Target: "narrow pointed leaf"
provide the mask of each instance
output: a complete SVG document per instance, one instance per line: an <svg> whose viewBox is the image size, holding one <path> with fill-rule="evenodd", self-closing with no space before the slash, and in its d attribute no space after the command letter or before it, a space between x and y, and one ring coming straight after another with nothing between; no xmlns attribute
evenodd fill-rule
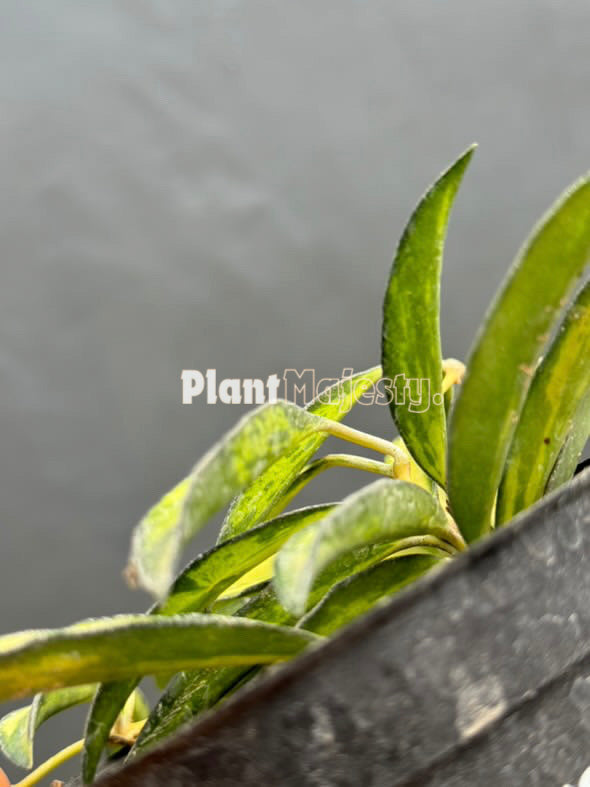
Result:
<svg viewBox="0 0 590 787"><path fill-rule="evenodd" d="M543 496L549 477L572 425L577 410L590 390L590 283L588 283L570 307L555 339L533 378L511 445L499 491L496 512L496 525L502 524Z"/></svg>
<svg viewBox="0 0 590 787"><path fill-rule="evenodd" d="M201 459L188 478L183 481L146 515L134 532L128 572L138 584L158 597L162 597L172 581L178 558L182 550L208 520L277 459L290 450L303 438L314 433L318 423L310 414L293 404L281 401L260 407L243 417L232 430Z"/></svg>
<svg viewBox="0 0 590 787"><path fill-rule="evenodd" d="M567 437L560 451L547 483L545 491L547 494L570 480L574 475L587 441L590 437L590 390L580 404L574 417Z"/></svg>
<svg viewBox="0 0 590 787"><path fill-rule="evenodd" d="M250 530L242 535L218 545L191 563L174 582L167 597L155 611L159 614L172 615L204 609L241 576L275 553L292 534L323 518L334 509L335 504L325 504L301 509L279 517Z"/></svg>
<svg viewBox="0 0 590 787"><path fill-rule="evenodd" d="M101 756L114 723L129 697L140 682L142 674L125 680L104 682L100 684L93 701L86 722L84 737L84 748L82 754L82 779L84 784L91 784L94 779Z"/></svg>
<svg viewBox="0 0 590 787"><path fill-rule="evenodd" d="M449 440L449 496L454 516L468 542L475 540L491 530L493 507L508 451L533 375L549 337L558 324L562 310L573 291L590 257L590 180L586 177L569 189L543 219L517 258L490 310L470 355L463 384L451 413Z"/></svg>
<svg viewBox="0 0 590 787"><path fill-rule="evenodd" d="M423 556L416 556L385 560L377 565L344 580L333 588L318 605L311 610L299 623L297 627L327 636L361 616L384 598L389 598L403 588L417 579L440 562L440 558Z"/></svg>
<svg viewBox="0 0 590 787"><path fill-rule="evenodd" d="M300 616L305 610L314 580L325 567L342 555L358 547L388 541L395 541L426 534L445 540L453 537L449 530L444 512L434 497L413 484L401 481L382 480L374 483L345 499L338 509L321 521L292 536L279 552L275 561L275 589L280 600L289 611Z"/></svg>
<svg viewBox="0 0 590 787"><path fill-rule="evenodd" d="M37 730L49 718L78 704L90 702L96 691L96 684L67 688L36 695L32 704L14 711L8 714L0 720L0 751L15 764L23 768L29 769L33 767L34 761L34 738Z"/></svg>
<svg viewBox="0 0 590 787"><path fill-rule="evenodd" d="M462 178L474 151L473 146L465 153L436 181L417 206L404 232L396 253L384 301L382 339L382 364L384 377L393 380L397 394L390 405L393 418L412 455L426 473L444 487L446 480L446 422L442 386L442 364L440 330L440 282L444 244L451 208Z"/></svg>
<svg viewBox="0 0 590 787"><path fill-rule="evenodd" d="M123 615L80 623L62 629L29 631L0 637L0 700L8 700L46 690L100 680L124 679L139 675L154 674L204 666L270 663L288 658L299 652L312 641L299 632L243 619L197 614L172 617L136 615Z"/></svg>
<svg viewBox="0 0 590 787"><path fill-rule="evenodd" d="M298 474L320 447L327 437L326 433L317 433L307 437L295 446L293 450L275 462L250 485L233 503L226 517L222 527L219 540L222 541L244 532L265 520L278 515L286 506L289 501L285 496ZM318 417L339 421L355 406L361 396L381 378L381 366L376 366L339 382L326 390L306 408L307 412Z"/></svg>

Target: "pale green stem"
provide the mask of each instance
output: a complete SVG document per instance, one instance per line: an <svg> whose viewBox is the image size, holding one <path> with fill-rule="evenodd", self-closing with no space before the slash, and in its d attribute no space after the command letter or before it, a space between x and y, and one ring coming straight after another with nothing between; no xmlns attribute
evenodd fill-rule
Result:
<svg viewBox="0 0 590 787"><path fill-rule="evenodd" d="M378 437L361 431L345 425L341 423L324 418L318 427L318 431L323 431L333 436L380 453L387 456L391 456L394 460L394 465L399 466L398 469L407 469L409 476L409 463L408 459L401 450L390 441ZM392 474L401 477L399 471Z"/></svg>
<svg viewBox="0 0 590 787"><path fill-rule="evenodd" d="M330 454L316 460L304 468L294 480L280 502L280 507L282 511L291 501L308 483L325 470L335 467L342 467L361 470L390 478L393 477L392 466L371 459L344 454Z"/></svg>
<svg viewBox="0 0 590 787"><path fill-rule="evenodd" d="M363 457L345 454L329 454L312 462L300 472L300 477L307 473L314 477L324 470L334 467L342 467L361 470L371 473L391 478L392 476L392 467L388 464Z"/></svg>
<svg viewBox="0 0 590 787"><path fill-rule="evenodd" d="M84 746L84 740L82 739L65 748L50 758L13 787L31 787L38 784L49 774L57 768L80 753Z"/></svg>

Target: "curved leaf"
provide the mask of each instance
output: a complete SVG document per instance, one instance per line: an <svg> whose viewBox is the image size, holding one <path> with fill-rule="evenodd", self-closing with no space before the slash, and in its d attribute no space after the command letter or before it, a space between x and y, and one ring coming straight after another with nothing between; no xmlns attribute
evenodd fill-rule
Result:
<svg viewBox="0 0 590 787"><path fill-rule="evenodd" d="M140 523L133 534L128 573L138 584L159 598L164 595L172 580L180 552L212 515L216 513L278 458L290 450L305 437L313 434L318 423L310 414L293 404L280 401L262 406L244 416L231 431L200 460L189 476L152 508Z"/></svg>
<svg viewBox="0 0 590 787"><path fill-rule="evenodd" d="M226 541L200 556L185 569L174 582L167 598L153 611L163 615L170 615L203 610L225 590L244 574L275 553L292 534L323 518L334 509L335 504L324 504L297 510L260 525L233 539Z"/></svg>
<svg viewBox="0 0 590 787"><path fill-rule="evenodd" d="M202 611L239 577L274 553L292 533L320 519L333 509L333 505L326 504L298 510L263 524L234 539L226 541L199 557L183 570L174 583L167 598L159 605L154 606L149 613L168 616L181 613ZM87 782L92 780L101 754L113 723L128 696L139 682L138 678L120 682L109 682L101 685L88 717L83 758L83 775Z"/></svg>
<svg viewBox="0 0 590 787"><path fill-rule="evenodd" d="M170 735L187 721L212 707L234 687L241 685L246 676L254 676L258 670L251 667L245 667L207 668L189 672L183 672L175 677L168 688L160 698L146 722L130 754L133 757L148 748L152 747ZM293 622L292 618L282 607L276 598L271 588L267 588L238 612L239 616L274 624L284 625Z"/></svg>
<svg viewBox="0 0 590 787"><path fill-rule="evenodd" d="M204 669L193 672L184 672L176 676L151 713L130 755L135 756L162 741L185 723L212 707L229 692L257 674L257 668L230 668ZM325 569L316 579L309 597L311 605L319 602L332 587L353 573L367 568L389 555L394 547L391 543L364 546L342 556ZM267 587L235 613L241 616L282 625L293 625L297 620L280 603L272 587Z"/></svg>
<svg viewBox="0 0 590 787"><path fill-rule="evenodd" d="M545 493L548 493L559 487L568 481L574 476L579 461L590 435L590 390L580 404L574 418L567 437L560 451L545 488Z"/></svg>
<svg viewBox="0 0 590 787"><path fill-rule="evenodd" d="M335 559L357 547L387 541L397 541L426 534L453 543L455 538L447 524L446 515L434 497L415 485L404 481L382 480L374 483L345 499L340 507L321 521L293 535L278 553L275 562L275 588L279 598L288 611L299 616L304 613L315 577Z"/></svg>
<svg viewBox="0 0 590 787"><path fill-rule="evenodd" d="M533 374L550 335L557 326L562 309L583 272L590 255L590 180L586 178L573 185L542 220L517 258L490 310L471 353L464 382L451 413L449 437L449 496L454 516L467 541L474 541L492 528L492 512L506 457Z"/></svg>
<svg viewBox="0 0 590 787"><path fill-rule="evenodd" d="M318 605L311 610L299 623L297 627L327 636L351 622L372 608L382 599L390 597L407 585L413 582L441 561L439 557L413 556L386 560L364 571L344 580L333 588Z"/></svg>
<svg viewBox="0 0 590 787"><path fill-rule="evenodd" d="M35 734L38 728L49 718L80 703L90 702L96 691L96 684L73 687L36 695L31 705L13 711L0 720L0 749L4 755L19 767L29 769L33 767L34 761L33 751Z"/></svg>
<svg viewBox="0 0 590 787"><path fill-rule="evenodd" d="M440 281L444 244L451 207L465 171L475 150L472 146L437 180L418 204L403 234L396 253L384 300L382 338L382 364L384 376L393 382L396 394L390 406L394 420L413 457L426 473L444 487L446 479L446 421L442 389L443 378L440 333Z"/></svg>
<svg viewBox="0 0 590 787"><path fill-rule="evenodd" d="M549 477L569 432L578 407L590 390L590 282L582 290L569 309L556 337L534 376L509 451L498 495L496 510L496 525L502 524L543 496Z"/></svg>
<svg viewBox="0 0 590 787"><path fill-rule="evenodd" d="M268 518L276 516L286 507L288 501L284 496L298 474L327 438L326 433L318 433L307 437L286 455L276 461L247 488L232 504L224 521L219 538L220 542L244 532ZM362 395L374 385L381 377L381 366L376 366L339 382L327 389L308 405L307 412L318 417L339 421L352 409Z"/></svg>
<svg viewBox="0 0 590 787"><path fill-rule="evenodd" d="M86 682L129 678L138 675L155 674L205 666L269 663L286 659L298 653L313 640L293 630L238 618L197 614L170 617L138 615L123 615L79 623L62 629L29 631L0 637L0 701L33 694L37 691L76 685Z"/></svg>

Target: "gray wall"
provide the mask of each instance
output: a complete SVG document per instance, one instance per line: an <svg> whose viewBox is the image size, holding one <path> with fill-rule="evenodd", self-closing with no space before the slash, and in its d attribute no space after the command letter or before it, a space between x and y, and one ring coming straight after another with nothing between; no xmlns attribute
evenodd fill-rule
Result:
<svg viewBox="0 0 590 787"><path fill-rule="evenodd" d="M531 224L559 192L589 165L590 6L586 0L397 0L297 0L217 0L26 3L4 0L0 14L0 485L0 631L66 623L78 617L145 608L147 598L127 591L120 576L131 528L146 507L181 476L218 435L237 419L240 407L180 404L180 369L217 367L222 376L263 376L287 367L314 367L332 377L345 366L366 367L378 358L381 297L393 250L410 210L429 181L473 139L481 145L458 201L447 249L443 328L446 354L463 356L492 293ZM322 492L310 490L308 499L329 499L359 483L344 472L330 475ZM386 410L357 413L355 422L388 434L391 425ZM58 745L59 723L39 751Z"/></svg>

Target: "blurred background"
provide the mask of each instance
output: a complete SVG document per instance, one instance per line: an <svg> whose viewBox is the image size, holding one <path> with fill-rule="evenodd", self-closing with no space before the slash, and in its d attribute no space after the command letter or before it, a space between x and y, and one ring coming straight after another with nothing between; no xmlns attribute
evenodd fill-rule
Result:
<svg viewBox="0 0 590 787"><path fill-rule="evenodd" d="M299 0L294 4L272 0L125 0L96 3L3 1L0 17L0 523L0 631L65 624L78 618L146 608L149 598L127 590L121 575L133 524L243 412L237 405L181 404L181 369L215 367L222 377L263 377L286 368L315 368L320 376L338 376L345 366L360 370L378 362L382 295L396 242L418 197L441 170L474 140L481 144L458 198L447 245L443 289L444 353L464 358L489 300L531 225L564 187L589 167L590 6L586 0L503 0L480 4L467 0ZM333 471L305 493L307 502L334 499L365 480L345 470ZM389 435L392 428L387 408L357 408L351 423ZM64 743L65 716L40 736L39 758ZM69 716L75 738L82 714ZM206 532L197 548L212 542Z"/></svg>

